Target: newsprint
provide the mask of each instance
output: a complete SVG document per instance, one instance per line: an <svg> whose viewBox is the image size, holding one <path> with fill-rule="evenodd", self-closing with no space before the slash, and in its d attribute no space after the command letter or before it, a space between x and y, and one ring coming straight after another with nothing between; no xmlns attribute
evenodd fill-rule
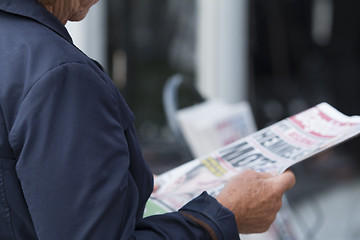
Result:
<svg viewBox="0 0 360 240"><path fill-rule="evenodd" d="M156 180L160 187L150 198L146 206L145 216L177 210L186 203L206 190L209 194L214 196L219 193L228 179L245 169L252 169L261 172L281 173L293 165L353 137L357 136L360 132L360 116L347 116L341 113L327 103L321 103L313 107L276 123L204 156L191 161L158 176Z"/></svg>

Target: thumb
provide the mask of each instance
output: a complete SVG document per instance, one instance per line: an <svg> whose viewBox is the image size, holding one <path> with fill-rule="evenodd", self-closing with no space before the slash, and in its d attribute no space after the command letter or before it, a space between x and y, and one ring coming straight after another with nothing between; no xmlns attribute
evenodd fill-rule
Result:
<svg viewBox="0 0 360 240"><path fill-rule="evenodd" d="M284 192L288 190L294 186L296 182L295 176L293 172L289 170L288 170L283 173L277 176L273 177L273 179L274 185L278 187L279 191Z"/></svg>

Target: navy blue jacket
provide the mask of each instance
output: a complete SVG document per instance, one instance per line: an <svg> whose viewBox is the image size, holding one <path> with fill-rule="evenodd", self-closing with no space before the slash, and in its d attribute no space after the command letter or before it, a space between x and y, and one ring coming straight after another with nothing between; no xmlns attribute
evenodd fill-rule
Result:
<svg viewBox="0 0 360 240"><path fill-rule="evenodd" d="M101 67L75 47L66 29L57 19L34 0L0 0L0 240L28 240L39 239L43 240L120 239L238 239L233 213L223 207L213 198L204 193L177 212L145 218L142 217L145 204L152 190L152 175L142 156L133 126L134 117L111 80Z"/></svg>

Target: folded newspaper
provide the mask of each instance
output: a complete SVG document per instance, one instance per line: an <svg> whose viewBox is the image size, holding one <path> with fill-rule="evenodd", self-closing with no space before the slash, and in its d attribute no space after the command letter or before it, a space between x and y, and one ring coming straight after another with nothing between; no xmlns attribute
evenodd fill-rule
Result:
<svg viewBox="0 0 360 240"><path fill-rule="evenodd" d="M341 113L327 103L321 103L309 109L285 119L223 147L209 154L191 161L158 176L156 180L159 185L159 189L151 195L145 210L145 216L163 213L177 210L189 201L204 191L214 196L219 193L228 179L245 169L251 169L261 172L271 172L282 173L291 166L349 139L356 136L360 133L360 116L347 116Z"/></svg>

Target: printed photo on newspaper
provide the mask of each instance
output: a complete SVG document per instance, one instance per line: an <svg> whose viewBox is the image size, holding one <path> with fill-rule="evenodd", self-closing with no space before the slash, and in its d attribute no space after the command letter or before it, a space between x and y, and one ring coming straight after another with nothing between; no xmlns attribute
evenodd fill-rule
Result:
<svg viewBox="0 0 360 240"><path fill-rule="evenodd" d="M356 136L360 133L360 116L347 116L341 113L327 103L321 103L316 106L285 119L245 137L215 151L184 164L158 176L156 180L160 187L150 198L147 204L144 215L148 216L177 210L193 198L205 191L214 196L219 193L228 179L245 169L252 169L256 171L265 172L281 173L293 165L347 140Z"/></svg>

